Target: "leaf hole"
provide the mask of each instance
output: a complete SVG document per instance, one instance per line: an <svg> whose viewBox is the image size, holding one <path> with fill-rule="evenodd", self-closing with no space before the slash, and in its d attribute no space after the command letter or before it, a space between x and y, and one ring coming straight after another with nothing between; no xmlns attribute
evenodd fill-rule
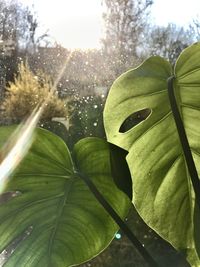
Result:
<svg viewBox="0 0 200 267"><path fill-rule="evenodd" d="M146 109L143 109L133 113L126 118L122 124L119 130L120 133L124 133L128 131L140 123L145 120L151 115L152 111L152 110L148 108L144 108Z"/></svg>

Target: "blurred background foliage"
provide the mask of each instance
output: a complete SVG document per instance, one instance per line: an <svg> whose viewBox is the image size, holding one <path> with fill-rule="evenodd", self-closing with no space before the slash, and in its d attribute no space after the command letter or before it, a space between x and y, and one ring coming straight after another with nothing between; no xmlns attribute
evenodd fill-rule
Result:
<svg viewBox="0 0 200 267"><path fill-rule="evenodd" d="M153 0L102 0L105 10L103 17L105 28L105 34L101 41L102 45L100 49L80 50L69 50L52 41L51 37L45 32L39 36L37 35L38 23L36 14L16 0L12 1L0 0L0 102L0 124L4 125L19 122L27 116L35 106L46 98L64 64L66 64L65 70L57 85L56 92L52 96L40 122L40 126L48 129L57 134L67 143L70 148L81 138L88 136L105 137L103 126L102 113L108 90L114 80L123 72L138 65L146 58L152 55L159 55L166 58L173 64L183 48L200 39L200 21L196 18L187 28L179 27L174 24L170 24L165 27L151 24L151 9L153 5ZM134 233L151 253L162 267L188 267L181 254L176 252L171 246L145 225L133 207L127 220ZM124 235L121 232L121 238L115 238L109 248L93 260L80 266L87 267L91 266L98 267L119 267L146 266L143 260Z"/></svg>

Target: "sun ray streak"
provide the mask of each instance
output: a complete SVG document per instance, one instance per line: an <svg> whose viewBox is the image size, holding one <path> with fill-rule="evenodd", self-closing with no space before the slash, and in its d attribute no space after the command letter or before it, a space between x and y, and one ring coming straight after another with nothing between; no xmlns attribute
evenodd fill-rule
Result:
<svg viewBox="0 0 200 267"><path fill-rule="evenodd" d="M34 131L44 110L44 109L52 95L56 90L57 86L65 71L73 52L71 52L67 58L67 59L60 70L58 75L53 85L52 89L49 93L45 101L34 109L32 113L27 119L27 120L21 123L14 132L3 147L1 151L3 158L0 165L0 194L4 192L6 185L10 178L12 173L23 159L27 153L31 146L34 140Z"/></svg>

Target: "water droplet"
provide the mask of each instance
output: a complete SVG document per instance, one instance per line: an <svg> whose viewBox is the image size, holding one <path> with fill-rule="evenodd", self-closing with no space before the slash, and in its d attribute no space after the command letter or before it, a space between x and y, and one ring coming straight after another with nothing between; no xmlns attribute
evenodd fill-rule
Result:
<svg viewBox="0 0 200 267"><path fill-rule="evenodd" d="M27 230L26 229L25 233L27 236L30 235L33 229L33 226L29 226Z"/></svg>
<svg viewBox="0 0 200 267"><path fill-rule="evenodd" d="M121 234L119 233L118 232L115 236L116 239L121 239Z"/></svg>
<svg viewBox="0 0 200 267"><path fill-rule="evenodd" d="M18 196L22 194L20 191L16 191L12 193L12 197L14 197Z"/></svg>

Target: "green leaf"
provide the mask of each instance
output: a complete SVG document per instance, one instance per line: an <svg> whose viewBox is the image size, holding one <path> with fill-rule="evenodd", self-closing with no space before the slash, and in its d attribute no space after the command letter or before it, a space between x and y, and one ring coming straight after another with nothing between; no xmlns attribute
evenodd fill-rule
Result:
<svg viewBox="0 0 200 267"><path fill-rule="evenodd" d="M76 166L64 142L59 138L46 130L38 129L35 140L30 150L9 182L6 189L7 192L14 192L15 197L10 198L0 204L0 250L9 249L14 243L16 247L4 266L9 267L17 266L24 267L64 267L79 264L93 257L102 251L112 240L118 228L110 217L96 200L83 181L77 173L88 176L93 182L111 205L116 209L120 216L125 217L128 211L130 204L128 199L115 185L111 176L110 165L109 146L105 141L97 138L87 138L78 142L75 146L73 153L75 158ZM13 127L2 127L0 130L1 144L13 130ZM17 246L15 242L20 242Z"/></svg>
<svg viewBox="0 0 200 267"><path fill-rule="evenodd" d="M152 57L147 60L137 68L129 71L119 77L114 83L109 93L105 107L104 114L104 123L108 141L128 151L127 160L131 173L133 185L133 203L144 221L177 249L185 252L192 266L200 266L199 253L200 255L200 233L199 228L200 218L198 206L196 207L195 198L179 138L172 113L168 97L167 86L167 80L173 73L176 77L174 85L177 102L179 107L197 169L200 174L200 144L199 140L200 134L199 120L200 114L200 44L196 43L182 52L173 71L169 63L160 57ZM150 115L145 116L141 122L125 131L121 131L123 125L130 116L134 116L139 111L143 112L150 110Z"/></svg>

